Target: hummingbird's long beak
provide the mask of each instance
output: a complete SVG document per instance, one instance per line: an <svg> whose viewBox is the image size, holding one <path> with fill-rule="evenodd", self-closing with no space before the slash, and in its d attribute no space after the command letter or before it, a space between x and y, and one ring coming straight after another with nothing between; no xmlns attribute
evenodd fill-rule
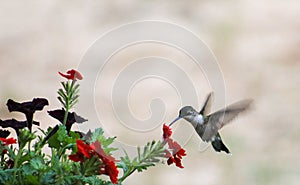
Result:
<svg viewBox="0 0 300 185"><path fill-rule="evenodd" d="M168 125L170 126L174 123L180 119L182 118L180 117L178 117Z"/></svg>

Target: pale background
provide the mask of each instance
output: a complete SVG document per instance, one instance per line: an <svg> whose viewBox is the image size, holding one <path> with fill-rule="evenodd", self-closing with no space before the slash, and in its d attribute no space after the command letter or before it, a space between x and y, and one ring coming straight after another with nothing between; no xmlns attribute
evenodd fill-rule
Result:
<svg viewBox="0 0 300 185"><path fill-rule="evenodd" d="M299 152L300 128L299 118L300 90L300 0L279 1L275 0L265 0L197 1L193 0L183 1L163 1L138 0L97 2L75 1L21 2L1 1L0 10L0 119L9 119L13 117L24 119L17 113L9 114L5 105L8 98L12 98L18 101L30 100L35 96L48 97L50 104L47 110L53 109L60 106L56 99L56 91L59 87L61 78L57 75L57 71L65 71L70 68L76 68L88 47L102 34L115 27L132 21L153 19L167 21L182 25L196 33L212 50L216 56L223 73L226 87L226 102L230 102L247 97L251 97L256 100L253 109L220 132L225 142L232 151L233 155L217 154L210 148L202 153L198 151L199 138L194 134L185 147L188 155L183 161L185 169L180 169L163 165L151 168L146 172L133 174L124 184L130 185L139 184L197 184L208 185L241 184L291 184L299 184L300 164ZM180 103L167 110L165 122L169 122L176 116ZM36 115L36 119L48 123L45 127L57 123L43 112ZM207 94L207 90L200 92L201 96ZM128 136L128 139L138 140L138 138ZM81 115L87 114L81 111Z"/></svg>

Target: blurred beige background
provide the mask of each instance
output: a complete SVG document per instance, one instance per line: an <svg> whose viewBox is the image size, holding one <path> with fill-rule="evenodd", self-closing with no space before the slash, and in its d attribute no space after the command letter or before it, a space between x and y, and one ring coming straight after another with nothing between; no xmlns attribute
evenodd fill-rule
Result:
<svg viewBox="0 0 300 185"><path fill-rule="evenodd" d="M161 165L154 167L143 173L134 173L124 184L128 185L143 184L170 184L174 185L185 184L219 185L244 184L250 185L257 184L284 184L295 185L299 183L300 165L299 151L300 127L299 119L300 89L300 0L279 1L275 0L264 0L198 1L194 0L180 1L135 0L123 1L107 1L99 2L72 1L22 2L21 3L2 1L0 7L0 119L7 119L13 117L24 119L21 115L13 113L9 114L5 105L8 97L19 101L30 100L35 96L48 97L50 104L47 110L53 109L60 106L56 99L56 90L61 86L58 82L62 79L57 75L57 71L64 71L70 68L76 68L88 47L102 34L115 27L132 21L153 19L167 21L184 26L192 31L207 43L216 56L223 73L226 87L226 102L230 103L236 100L248 97L255 98L255 105L253 110L242 116L221 131L224 140L232 152L232 156L216 153L210 148L202 153L198 151L199 139L197 135L193 135L186 146L188 155L183 161L185 169L181 170L177 168ZM55 121L47 117L45 112L36 115L36 119L54 125ZM175 116L179 108L178 104L167 111L167 122ZM200 94L205 95L207 90Z"/></svg>

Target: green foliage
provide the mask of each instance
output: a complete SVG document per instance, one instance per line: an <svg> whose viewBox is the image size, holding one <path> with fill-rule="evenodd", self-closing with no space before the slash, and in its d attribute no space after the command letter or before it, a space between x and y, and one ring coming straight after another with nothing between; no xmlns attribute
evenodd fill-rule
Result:
<svg viewBox="0 0 300 185"><path fill-rule="evenodd" d="M137 157L136 157L131 160L125 150L125 156L121 158L121 162L119 163L119 167L123 169L124 174L120 181L122 181L130 175L136 170L139 172L141 172L151 166L155 166L156 163L160 162L161 159L164 158L165 154L165 150L163 144L159 141L151 141L153 142L149 142L141 149L139 146L137 149L137 153L138 153Z"/></svg>
<svg viewBox="0 0 300 185"><path fill-rule="evenodd" d="M48 141L49 146L50 148L54 148L58 149L63 148L69 149L69 148L73 147L76 142L77 141L75 140L80 138L79 134L72 132L71 131L69 136L66 129L67 128L63 125L60 125L58 130ZM49 128L48 131L49 134L51 132L51 128Z"/></svg>
<svg viewBox="0 0 300 185"><path fill-rule="evenodd" d="M86 135L86 140L90 143L94 143L92 142L99 141L101 143L102 147L105 152L106 153L110 155L112 151L118 150L116 149L118 148L109 147L114 141L117 138L115 137L111 137L107 138L104 136L104 132L102 128L98 128L93 132L89 131Z"/></svg>
<svg viewBox="0 0 300 185"><path fill-rule="evenodd" d="M21 149L25 147L26 144L36 138L36 136L33 132L32 134L28 129L22 129L19 134L18 141L19 139L19 144Z"/></svg>
<svg viewBox="0 0 300 185"><path fill-rule="evenodd" d="M68 110L72 108L77 102L78 104L79 98L79 84L76 84L76 80L72 80L74 81L69 82L71 81L61 82L61 83L63 87L64 88L62 88L58 90L58 99L65 109Z"/></svg>
<svg viewBox="0 0 300 185"><path fill-rule="evenodd" d="M82 182L82 184L95 185L115 185L111 183L103 180L98 177L94 175L95 176L84 176L76 175L78 176L74 176L70 177L71 181L76 182Z"/></svg>

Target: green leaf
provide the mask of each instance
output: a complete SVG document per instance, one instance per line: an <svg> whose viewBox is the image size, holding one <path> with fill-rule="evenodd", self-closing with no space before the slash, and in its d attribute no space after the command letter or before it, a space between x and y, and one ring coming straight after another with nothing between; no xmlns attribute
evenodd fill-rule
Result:
<svg viewBox="0 0 300 185"><path fill-rule="evenodd" d="M96 128L98 129L94 129L96 130L90 134L92 134L91 137L90 143L91 141L91 143L96 141L96 139L97 141L99 137L102 137L104 132L102 128Z"/></svg>
<svg viewBox="0 0 300 185"><path fill-rule="evenodd" d="M31 157L30 153L25 153L25 155L21 155L23 156L19 159L19 164L21 164L28 161L29 162L30 161L32 157Z"/></svg>
<svg viewBox="0 0 300 185"><path fill-rule="evenodd" d="M137 149L138 155L138 160L142 159L141 158L140 147L138 145Z"/></svg>
<svg viewBox="0 0 300 185"><path fill-rule="evenodd" d="M70 137L68 134L65 126L63 125L59 125L59 129L58 130L48 141L48 143L51 148L55 148L57 149L66 147L68 148L74 146L69 144L71 144L76 143L76 139L80 138L80 135L78 133L70 132ZM48 131L49 132L52 130Z"/></svg>
<svg viewBox="0 0 300 185"><path fill-rule="evenodd" d="M39 182L38 176L31 174L27 174L29 175L25 176L25 184L37 185L41 184Z"/></svg>
<svg viewBox="0 0 300 185"><path fill-rule="evenodd" d="M18 169L17 169L13 168L15 169L10 169L2 170L1 168L0 173L0 184L7 184L7 182L8 182L12 181L10 180L13 179L14 172L20 170Z"/></svg>
<svg viewBox="0 0 300 185"><path fill-rule="evenodd" d="M79 90L80 85L78 84L76 84L73 89L73 91L78 90Z"/></svg>
<svg viewBox="0 0 300 185"><path fill-rule="evenodd" d="M61 82L62 85L65 91L67 91L66 84L65 82Z"/></svg>
<svg viewBox="0 0 300 185"><path fill-rule="evenodd" d="M105 152L106 153L110 155L112 151L118 150L116 149L118 148L109 147L109 145L111 145L114 141L117 138L115 137L111 137L107 138L103 135L104 133L103 129L101 128L97 128L93 133L89 132L90 135L91 133L90 140L87 141L91 143L92 143L96 141L99 141L101 143L102 147Z"/></svg>
<svg viewBox="0 0 300 185"><path fill-rule="evenodd" d="M64 100L67 100L67 96L63 90L61 89L59 89L58 92L59 96Z"/></svg>
<svg viewBox="0 0 300 185"><path fill-rule="evenodd" d="M87 177L82 177L82 182L84 182L86 184L101 185L108 185L109 183L110 182L106 182L100 179L96 176L91 176Z"/></svg>
<svg viewBox="0 0 300 185"><path fill-rule="evenodd" d="M41 178L40 182L41 180L41 184L54 184L55 182L55 178L56 174L55 172L51 170L51 171L46 172L42 174Z"/></svg>
<svg viewBox="0 0 300 185"><path fill-rule="evenodd" d="M68 80L65 84L66 89L65 87L65 89L67 93L68 95L69 93L67 92L70 92L71 88L71 86Z"/></svg>
<svg viewBox="0 0 300 185"><path fill-rule="evenodd" d="M37 156L36 158L31 159L30 164L34 169L39 170L44 170L45 168L43 159L41 157Z"/></svg>
<svg viewBox="0 0 300 185"><path fill-rule="evenodd" d="M18 140L19 138L20 147L21 149L24 148L27 143L32 140L36 138L35 133L31 133L28 129L23 129L19 131L19 135Z"/></svg>
<svg viewBox="0 0 300 185"><path fill-rule="evenodd" d="M65 109L66 105L65 102L60 98L62 97L57 97L60 102Z"/></svg>

